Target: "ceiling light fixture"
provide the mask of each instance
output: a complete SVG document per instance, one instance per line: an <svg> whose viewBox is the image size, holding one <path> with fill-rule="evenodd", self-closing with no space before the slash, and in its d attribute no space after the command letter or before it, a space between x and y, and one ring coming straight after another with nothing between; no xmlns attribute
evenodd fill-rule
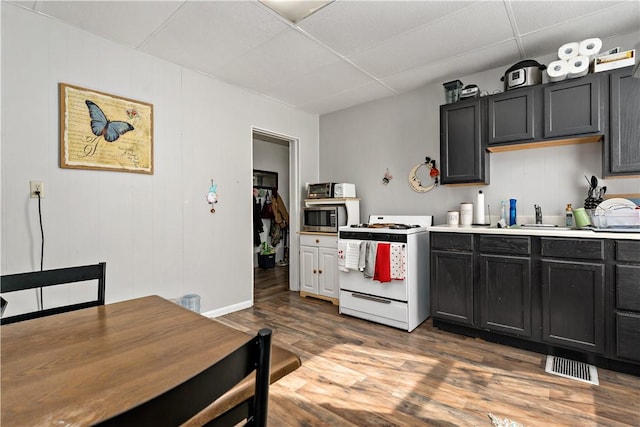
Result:
<svg viewBox="0 0 640 427"><path fill-rule="evenodd" d="M295 24L316 12L336 0L259 0L260 2L274 11L284 18Z"/></svg>

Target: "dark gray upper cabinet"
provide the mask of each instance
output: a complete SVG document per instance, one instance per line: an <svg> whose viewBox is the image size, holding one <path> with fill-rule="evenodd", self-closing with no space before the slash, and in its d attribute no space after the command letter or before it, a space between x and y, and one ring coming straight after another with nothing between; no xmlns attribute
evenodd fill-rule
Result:
<svg viewBox="0 0 640 427"><path fill-rule="evenodd" d="M632 67L613 71L609 75L609 131L605 141L603 160L603 176L619 176L640 174L640 79L632 77Z"/></svg>
<svg viewBox="0 0 640 427"><path fill-rule="evenodd" d="M536 114L534 110L535 100L535 96L534 88L530 87L522 90L512 91L488 97L488 145L512 142L530 141L537 137L534 126L536 118Z"/></svg>
<svg viewBox="0 0 640 427"><path fill-rule="evenodd" d="M467 183L488 183L489 178L488 167L488 154L485 150L483 134L483 111L484 98L456 102L458 103L448 104L440 106L440 138L441 184Z"/></svg>
<svg viewBox="0 0 640 427"><path fill-rule="evenodd" d="M601 117L601 74L592 74L584 77L562 82L545 85L544 90L544 138L554 138L602 132Z"/></svg>

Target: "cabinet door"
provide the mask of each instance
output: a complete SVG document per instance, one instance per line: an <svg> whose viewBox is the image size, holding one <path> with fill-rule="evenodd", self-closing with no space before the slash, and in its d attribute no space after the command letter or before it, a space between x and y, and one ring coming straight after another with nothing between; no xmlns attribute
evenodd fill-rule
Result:
<svg viewBox="0 0 640 427"><path fill-rule="evenodd" d="M334 248L326 248L320 247L318 250L318 294L333 298L339 298L339 290L337 274L338 274L337 263L337 250Z"/></svg>
<svg viewBox="0 0 640 427"><path fill-rule="evenodd" d="M640 314L627 312L617 312L615 316L616 320L616 356L620 358L633 360L640 363Z"/></svg>
<svg viewBox="0 0 640 427"><path fill-rule="evenodd" d="M604 176L615 175L640 174L640 80L631 76L631 67L611 72L609 76L610 80L610 111L609 134L605 140L604 165Z"/></svg>
<svg viewBox="0 0 640 427"><path fill-rule="evenodd" d="M441 139L440 143L441 179L442 184L483 182L488 184L488 159L483 146L482 129L481 99L475 99L446 105L440 106L440 123Z"/></svg>
<svg viewBox="0 0 640 427"><path fill-rule="evenodd" d="M544 138L551 138L592 133L597 133L601 131L600 77L599 73L559 83L551 84L544 87Z"/></svg>
<svg viewBox="0 0 640 427"><path fill-rule="evenodd" d="M300 246L300 275L301 279L300 290L307 293L318 294L318 247Z"/></svg>
<svg viewBox="0 0 640 427"><path fill-rule="evenodd" d="M432 317L473 325L474 320L473 313L473 253L459 253L439 251L432 251L431 279Z"/></svg>
<svg viewBox="0 0 640 427"><path fill-rule="evenodd" d="M583 263L568 261L556 261L542 260L542 289L543 293L542 306L543 340L552 344L557 344L567 347L598 353L604 353L605 325L604 321L605 305L605 287L604 264Z"/></svg>
<svg viewBox="0 0 640 427"><path fill-rule="evenodd" d="M536 137L534 129L534 88L527 88L504 93L499 95L495 95L488 98L488 145L503 143L532 140Z"/></svg>
<svg viewBox="0 0 640 427"><path fill-rule="evenodd" d="M480 262L481 277L480 284L480 321L482 327L494 331L503 332L523 337L531 337L532 331L531 263L529 258L480 255Z"/></svg>

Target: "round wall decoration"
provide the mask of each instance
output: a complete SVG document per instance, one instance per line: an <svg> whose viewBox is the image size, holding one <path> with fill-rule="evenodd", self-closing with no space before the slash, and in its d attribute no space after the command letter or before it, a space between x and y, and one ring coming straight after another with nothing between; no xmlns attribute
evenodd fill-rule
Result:
<svg viewBox="0 0 640 427"><path fill-rule="evenodd" d="M432 190L438 184L438 180L439 172L435 165L435 161L427 157L425 163L418 164L411 169L408 178L410 187L415 191L419 193L424 193ZM418 169L423 166L427 167L429 170L429 176L431 179L431 183L428 185L424 185L418 177L417 174Z"/></svg>

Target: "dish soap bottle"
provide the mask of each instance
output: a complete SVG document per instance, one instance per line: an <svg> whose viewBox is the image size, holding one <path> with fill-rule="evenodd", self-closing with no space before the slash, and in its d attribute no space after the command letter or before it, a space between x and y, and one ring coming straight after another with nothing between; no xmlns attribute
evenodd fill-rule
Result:
<svg viewBox="0 0 640 427"><path fill-rule="evenodd" d="M509 226L516 225L517 221L516 206L516 199L510 199L509 220Z"/></svg>
<svg viewBox="0 0 640 427"><path fill-rule="evenodd" d="M574 222L573 219L573 215L572 204L570 203L566 205L565 214L566 219L565 223L566 227L573 227Z"/></svg>

